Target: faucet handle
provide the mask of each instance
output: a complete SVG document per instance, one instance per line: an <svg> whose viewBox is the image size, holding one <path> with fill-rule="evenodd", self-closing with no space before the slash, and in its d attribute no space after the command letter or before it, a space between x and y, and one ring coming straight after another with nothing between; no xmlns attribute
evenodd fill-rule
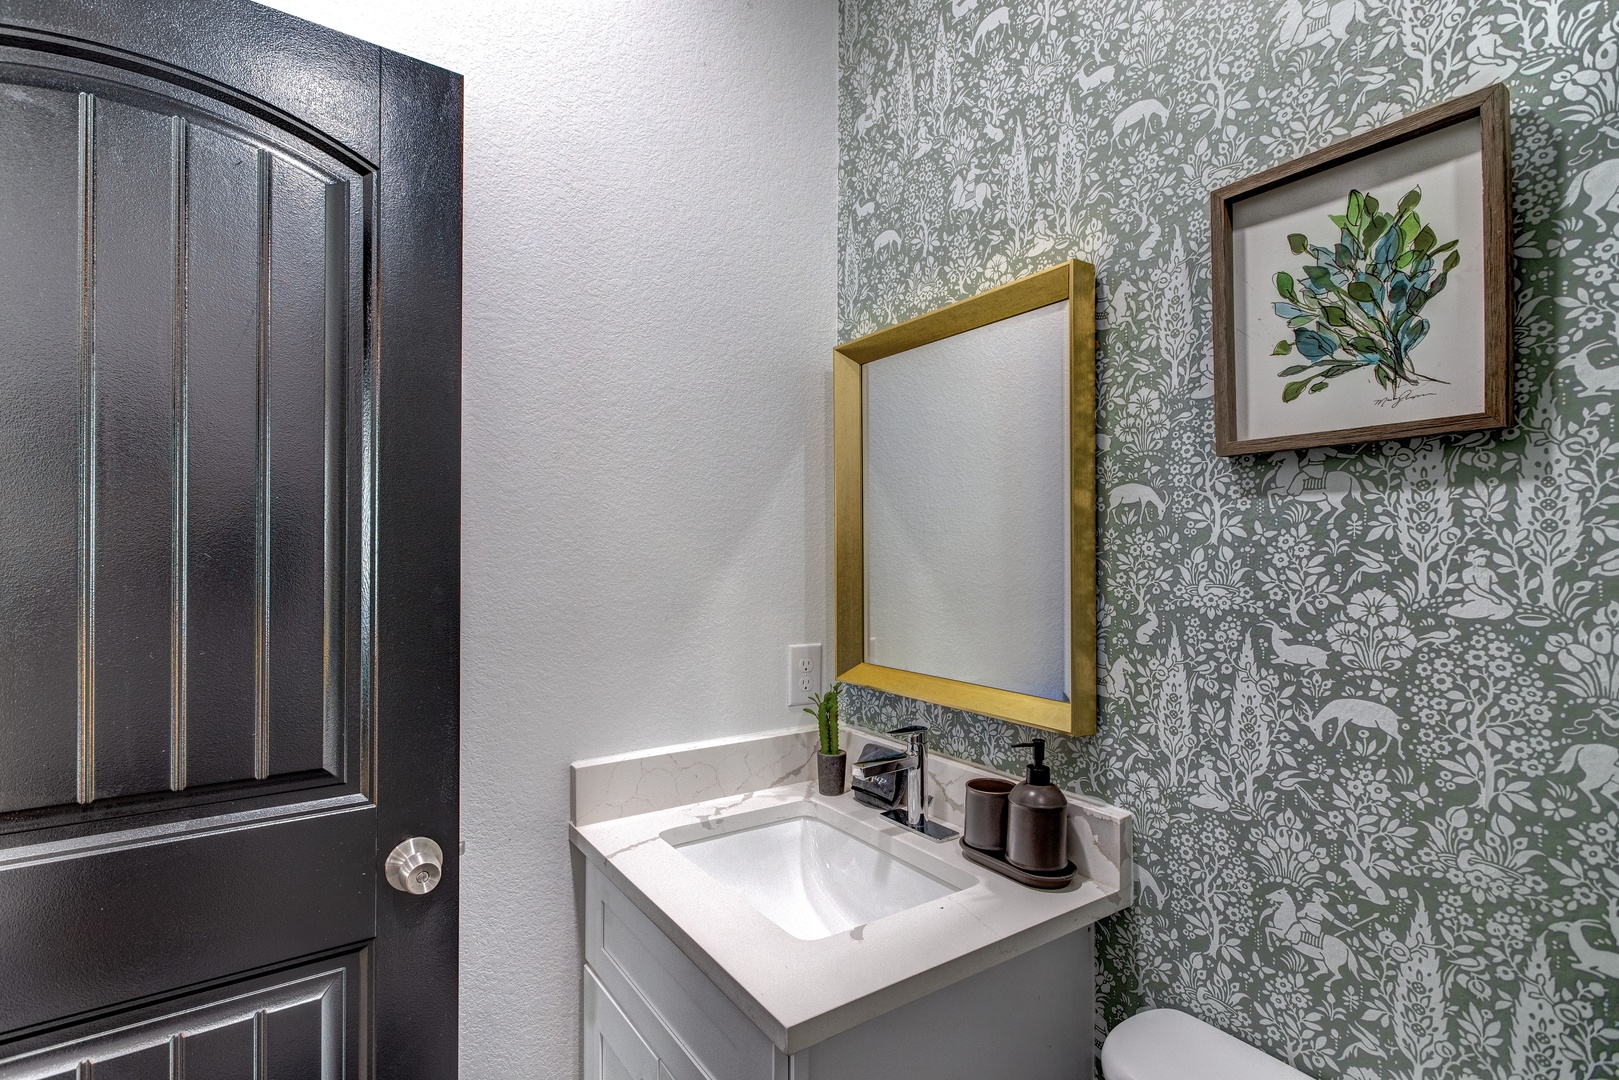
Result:
<svg viewBox="0 0 1619 1080"><path fill-rule="evenodd" d="M925 745L928 731L927 725L913 724L889 730L886 734L893 735L904 735L909 737L909 742L913 747Z"/></svg>

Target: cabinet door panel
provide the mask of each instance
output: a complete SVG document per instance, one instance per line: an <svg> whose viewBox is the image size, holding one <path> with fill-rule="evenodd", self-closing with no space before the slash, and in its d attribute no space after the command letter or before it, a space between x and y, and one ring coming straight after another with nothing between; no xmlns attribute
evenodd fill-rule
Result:
<svg viewBox="0 0 1619 1080"><path fill-rule="evenodd" d="M592 866L587 871L586 959L607 989L611 991L677 1080L709 1076L722 1080L746 1080L773 1075L777 1051L763 1032L624 895ZM665 1031L668 1042L659 1041Z"/></svg>
<svg viewBox="0 0 1619 1080"><path fill-rule="evenodd" d="M660 1062L588 968L584 972L584 1080L659 1080Z"/></svg>

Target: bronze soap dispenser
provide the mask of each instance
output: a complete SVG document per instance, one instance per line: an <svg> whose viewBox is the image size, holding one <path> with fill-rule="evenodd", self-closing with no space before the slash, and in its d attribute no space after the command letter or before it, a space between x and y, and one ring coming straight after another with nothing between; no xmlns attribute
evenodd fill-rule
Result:
<svg viewBox="0 0 1619 1080"><path fill-rule="evenodd" d="M1015 744L1015 748L1033 748L1033 762L1028 766L1026 780L1012 789L1009 795L1006 858L1014 867L1033 872L1060 872L1069 864L1066 852L1067 828L1066 799L1060 790L1051 783L1050 769L1044 763L1045 739L1037 737L1030 742Z"/></svg>

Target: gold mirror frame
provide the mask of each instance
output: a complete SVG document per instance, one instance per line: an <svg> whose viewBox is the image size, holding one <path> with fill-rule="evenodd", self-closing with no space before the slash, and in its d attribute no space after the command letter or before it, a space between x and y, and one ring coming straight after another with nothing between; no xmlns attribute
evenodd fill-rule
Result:
<svg viewBox="0 0 1619 1080"><path fill-rule="evenodd" d="M1072 260L836 347L833 354L835 591L836 668L840 680L954 708L1071 735L1095 734L1097 710L1096 689L1095 269L1092 264ZM866 632L863 426L865 406L861 368L868 363L1063 301L1069 300L1070 444L1071 701L1061 701L867 663L865 657Z"/></svg>

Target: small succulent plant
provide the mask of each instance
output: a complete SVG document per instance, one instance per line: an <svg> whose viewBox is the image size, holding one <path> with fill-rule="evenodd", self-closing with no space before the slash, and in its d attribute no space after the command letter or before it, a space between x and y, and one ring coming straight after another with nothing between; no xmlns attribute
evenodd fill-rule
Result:
<svg viewBox="0 0 1619 1080"><path fill-rule="evenodd" d="M1432 227L1423 223L1416 210L1421 199L1420 187L1409 190L1391 213L1371 194L1351 190L1344 214L1328 215L1340 233L1331 245L1312 244L1304 233L1289 234L1291 252L1313 258L1297 279L1286 271L1274 275L1280 301L1273 304L1275 314L1286 321L1295 338L1277 343L1273 355L1300 358L1277 373L1287 381L1280 394L1284 403L1326 390L1330 381L1350 372L1370 370L1379 385L1388 392L1387 404L1397 404L1423 383L1444 381L1416 371L1412 353L1429 333L1431 323L1421 314L1427 303L1445 287L1449 275L1462 261L1455 239L1441 244Z"/></svg>
<svg viewBox="0 0 1619 1080"><path fill-rule="evenodd" d="M832 687L823 694L815 694L811 696L813 707L802 710L817 719L820 753L831 755L839 753L839 698L842 688L841 683L834 683Z"/></svg>

